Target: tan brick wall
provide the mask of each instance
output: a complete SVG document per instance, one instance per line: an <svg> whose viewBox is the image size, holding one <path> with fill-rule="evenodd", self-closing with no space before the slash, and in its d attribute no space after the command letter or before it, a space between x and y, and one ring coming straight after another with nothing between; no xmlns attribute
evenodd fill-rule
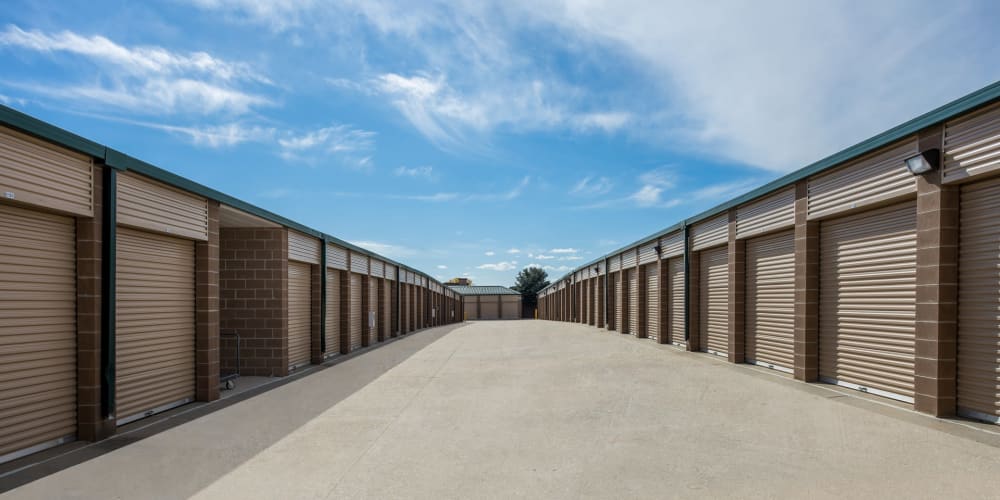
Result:
<svg viewBox="0 0 1000 500"><path fill-rule="evenodd" d="M794 242L795 248L794 264L795 270L794 363L794 377L798 380L813 382L818 380L818 369L819 365L818 348L819 274L819 223L807 220L807 183L803 181L796 185Z"/></svg>
<svg viewBox="0 0 1000 500"><path fill-rule="evenodd" d="M242 375L283 376L288 374L287 295L287 231L283 228L223 228L220 232L220 323L222 335L237 332L241 338L239 371ZM232 340L224 339L221 360L222 370L228 372L236 368Z"/></svg>
<svg viewBox="0 0 1000 500"><path fill-rule="evenodd" d="M219 226L219 203L211 200L208 203L208 240L197 242L195 246L196 260L196 400L201 401L212 401L219 398L220 355L220 332L219 267L220 239Z"/></svg>
<svg viewBox="0 0 1000 500"><path fill-rule="evenodd" d="M746 247L745 240L737 240L736 235L736 211L732 209L729 213L728 234L728 307L729 311L728 340L728 360L733 363L743 363L745 359L745 279L746 269L745 254Z"/></svg>

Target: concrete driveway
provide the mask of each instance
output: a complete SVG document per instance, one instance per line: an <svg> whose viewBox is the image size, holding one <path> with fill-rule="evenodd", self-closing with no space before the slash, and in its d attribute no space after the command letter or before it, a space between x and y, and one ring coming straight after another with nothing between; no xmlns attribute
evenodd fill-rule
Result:
<svg viewBox="0 0 1000 500"><path fill-rule="evenodd" d="M887 401L822 385L801 384L775 373L584 326L529 320L468 323L421 332L48 476L6 493L11 498L538 498L788 497L792 498L898 497L907 498L994 498L1000 495L1000 427L934 419L902 409Z"/></svg>

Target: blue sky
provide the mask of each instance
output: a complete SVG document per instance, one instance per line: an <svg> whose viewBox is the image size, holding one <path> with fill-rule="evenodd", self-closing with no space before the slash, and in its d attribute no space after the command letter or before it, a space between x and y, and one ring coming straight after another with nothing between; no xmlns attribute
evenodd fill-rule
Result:
<svg viewBox="0 0 1000 500"><path fill-rule="evenodd" d="M0 102L321 230L415 266L441 279L469 275L478 284L511 284L518 269L541 265L553 276L965 94L1000 79L1000 4L992 2L848 1L815 2L527 1L486 2L213 0L47 2L8 0L0 16Z"/></svg>

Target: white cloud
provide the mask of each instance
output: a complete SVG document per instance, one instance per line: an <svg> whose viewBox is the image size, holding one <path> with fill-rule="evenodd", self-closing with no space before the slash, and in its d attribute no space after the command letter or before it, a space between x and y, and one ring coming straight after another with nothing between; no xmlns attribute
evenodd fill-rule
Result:
<svg viewBox="0 0 1000 500"><path fill-rule="evenodd" d="M435 174L432 166L407 167L403 166L400 166L393 170L394 175L404 177L418 178L435 179Z"/></svg>
<svg viewBox="0 0 1000 500"><path fill-rule="evenodd" d="M509 248L506 253L511 254L517 254L521 252L521 250L517 248Z"/></svg>
<svg viewBox="0 0 1000 500"><path fill-rule="evenodd" d="M158 115L181 113L204 115L218 113L242 115L255 108L272 105L271 100L258 93L242 88L247 85L271 85L270 80L246 63L224 61L205 52L178 53L154 46L126 47L100 35L86 36L69 31L50 34L35 30L27 31L12 25L0 33L0 45L49 55L66 54L88 61L98 69L97 78L88 73L83 79L86 83L54 84L42 82L8 82L12 86L40 95L67 101L85 101L143 113Z"/></svg>
<svg viewBox="0 0 1000 500"><path fill-rule="evenodd" d="M416 250L404 246L374 241L350 241L349 243L372 251L391 258L399 258L412 257L417 254Z"/></svg>
<svg viewBox="0 0 1000 500"><path fill-rule="evenodd" d="M484 253L486 254L484 255L489 256L494 256L495 254L495 252L493 251L488 251Z"/></svg>
<svg viewBox="0 0 1000 500"><path fill-rule="evenodd" d="M428 202L445 202L454 200L459 198L459 193L442 192L428 195L387 195L386 197L390 199L397 199Z"/></svg>
<svg viewBox="0 0 1000 500"><path fill-rule="evenodd" d="M551 253L562 254L567 254L576 253L580 250L573 248L554 248L550 250Z"/></svg>
<svg viewBox="0 0 1000 500"><path fill-rule="evenodd" d="M596 179L591 176L586 176L575 184L571 189L569 193L572 195L587 196L596 196L605 194L609 192L613 189L613 182L608 178L603 176Z"/></svg>
<svg viewBox="0 0 1000 500"><path fill-rule="evenodd" d="M539 260L549 260L557 258L555 256L540 254L538 254L533 257Z"/></svg>
<svg viewBox="0 0 1000 500"><path fill-rule="evenodd" d="M563 261L571 261L582 260L583 258L584 257L573 255L569 256L560 257L558 260Z"/></svg>
<svg viewBox="0 0 1000 500"><path fill-rule="evenodd" d="M530 176L526 176L513 188L505 192L497 193L480 193L467 195L463 200L470 201L482 202L489 201L509 201L520 197L523 193L526 187L530 184L531 178Z"/></svg>
<svg viewBox="0 0 1000 500"><path fill-rule="evenodd" d="M477 266L477 269L491 270L496 271L506 271L516 269L517 261L503 261L496 263L490 263L484 264Z"/></svg>
<svg viewBox="0 0 1000 500"><path fill-rule="evenodd" d="M298 134L288 133L277 140L280 149L279 156L288 161L296 161L314 164L321 159L331 155L340 155L346 165L362 170L372 168L370 152L374 149L374 132L358 129L347 125L339 124Z"/></svg>
<svg viewBox="0 0 1000 500"><path fill-rule="evenodd" d="M444 265L437 265L437 268L440 269L445 270L443 269L448 269L448 266Z"/></svg>

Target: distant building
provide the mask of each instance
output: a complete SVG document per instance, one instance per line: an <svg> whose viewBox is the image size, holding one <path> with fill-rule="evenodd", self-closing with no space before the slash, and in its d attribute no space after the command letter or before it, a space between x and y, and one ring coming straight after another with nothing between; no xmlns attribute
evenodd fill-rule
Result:
<svg viewBox="0 0 1000 500"><path fill-rule="evenodd" d="M468 278L454 278L445 283L448 286L472 286L472 280Z"/></svg>
<svg viewBox="0 0 1000 500"><path fill-rule="evenodd" d="M520 293L502 286L466 286L450 285L450 288L462 296L465 320L521 319L522 311L522 297Z"/></svg>

